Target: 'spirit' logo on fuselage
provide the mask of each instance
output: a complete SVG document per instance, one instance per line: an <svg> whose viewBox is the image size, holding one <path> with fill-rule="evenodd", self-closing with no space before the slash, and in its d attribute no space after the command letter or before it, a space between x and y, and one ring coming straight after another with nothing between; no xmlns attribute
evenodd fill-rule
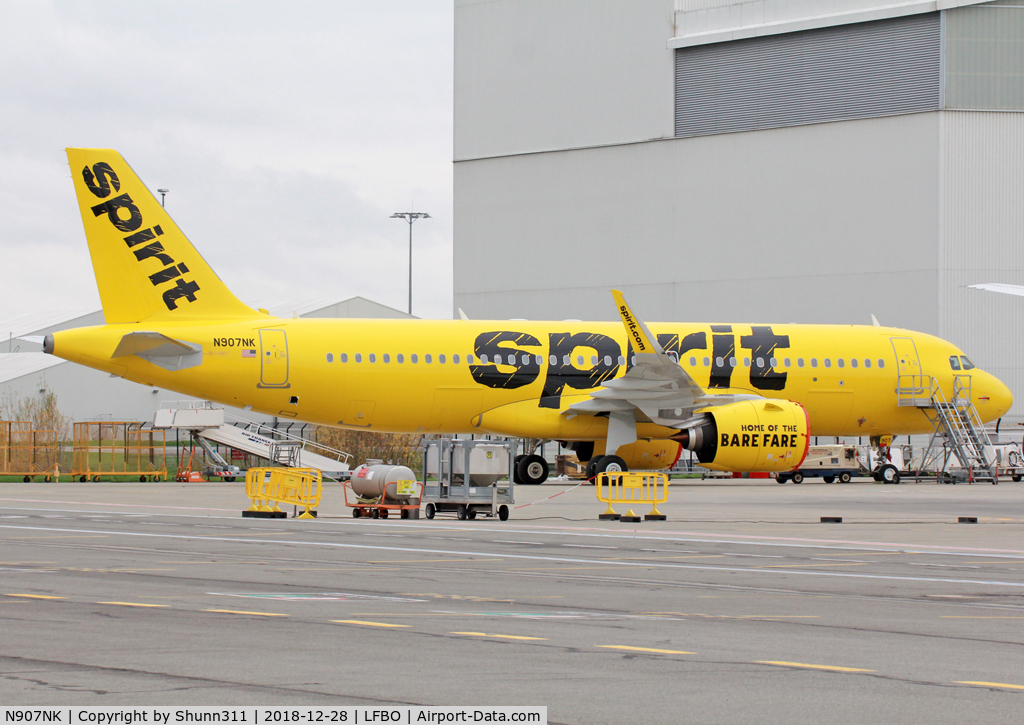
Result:
<svg viewBox="0 0 1024 725"><path fill-rule="evenodd" d="M174 282L173 286L162 291L162 298L168 310L176 310L178 300L196 301L195 293L201 289L196 282L184 280L183 275L190 272L184 263L178 263L167 253L160 241L153 241L164 233L159 225L143 229L144 222L141 212L127 192L90 208L96 217L106 214L109 221L120 232L131 233L123 239L139 262L154 258L165 267L149 276L151 284L157 287ZM82 171L83 180L91 193L100 198L107 198L112 193L120 190L120 180L107 162L99 162L90 169L87 165ZM127 214L127 218L122 218L122 211Z"/></svg>

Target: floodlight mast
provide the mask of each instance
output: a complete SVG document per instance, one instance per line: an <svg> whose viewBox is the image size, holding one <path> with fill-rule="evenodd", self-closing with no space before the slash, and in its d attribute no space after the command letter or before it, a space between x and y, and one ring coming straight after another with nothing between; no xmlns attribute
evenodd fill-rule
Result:
<svg viewBox="0 0 1024 725"><path fill-rule="evenodd" d="M412 289L413 267L413 248L412 244L413 238L413 233L412 228L415 221L419 219L427 219L432 218L428 213L422 212L396 212L389 218L400 218L406 220L409 226L409 279L408 302L408 314L412 316Z"/></svg>
<svg viewBox="0 0 1024 725"><path fill-rule="evenodd" d="M165 188L160 188L156 190L161 196L161 206L164 207L165 205L165 197L169 190Z"/></svg>

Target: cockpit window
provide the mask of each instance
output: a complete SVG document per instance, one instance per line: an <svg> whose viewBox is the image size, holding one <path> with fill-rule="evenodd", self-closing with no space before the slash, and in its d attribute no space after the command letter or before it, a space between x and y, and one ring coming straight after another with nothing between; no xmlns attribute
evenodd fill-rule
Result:
<svg viewBox="0 0 1024 725"><path fill-rule="evenodd" d="M970 370L976 367L967 357L961 354L960 359L962 362L963 370Z"/></svg>
<svg viewBox="0 0 1024 725"><path fill-rule="evenodd" d="M958 357L954 355L955 356L950 356L949 361L952 369L956 371L961 370L960 362Z"/></svg>

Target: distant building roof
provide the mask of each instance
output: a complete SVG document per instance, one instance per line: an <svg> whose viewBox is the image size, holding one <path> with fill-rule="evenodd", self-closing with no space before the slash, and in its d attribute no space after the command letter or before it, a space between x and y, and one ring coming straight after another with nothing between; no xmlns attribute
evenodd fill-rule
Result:
<svg viewBox="0 0 1024 725"><path fill-rule="evenodd" d="M9 353L0 353L0 383L5 383L29 375L37 373L68 362L62 359L41 352Z"/></svg>

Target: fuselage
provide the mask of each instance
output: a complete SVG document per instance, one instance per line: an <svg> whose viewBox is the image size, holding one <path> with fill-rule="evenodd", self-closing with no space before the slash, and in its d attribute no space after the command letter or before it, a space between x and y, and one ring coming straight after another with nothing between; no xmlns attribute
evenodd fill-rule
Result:
<svg viewBox="0 0 1024 725"><path fill-rule="evenodd" d="M632 353L622 324L609 322L574 322L281 319L262 315L257 319L106 326L56 332L51 349L58 356L145 384L272 415L329 425L394 432L492 433L533 438L595 440L606 435L607 419L597 416L563 414L566 408L630 367ZM1013 402L1009 390L996 377L970 365L954 345L931 335L894 328L838 325L653 323L650 329L698 385L713 393L745 393L798 402L806 408L812 435L835 436L901 435L931 432L934 428L920 408L899 406L896 390L910 376L932 376L948 398L952 394L955 375L970 376L971 397L983 422L1003 416ZM135 331L153 331L202 347L201 364L170 371L133 355L111 358L123 335ZM655 438L670 435L671 430L640 422L639 435Z"/></svg>

